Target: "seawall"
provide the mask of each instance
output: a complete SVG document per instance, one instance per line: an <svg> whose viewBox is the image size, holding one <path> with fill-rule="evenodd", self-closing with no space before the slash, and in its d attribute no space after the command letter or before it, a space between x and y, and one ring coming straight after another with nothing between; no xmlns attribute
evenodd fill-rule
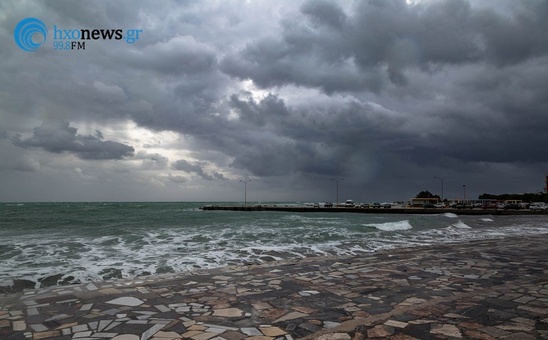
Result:
<svg viewBox="0 0 548 340"><path fill-rule="evenodd" d="M443 208L378 208L342 207L322 207L298 206L279 204L281 205L254 205L250 206L220 205L211 205L202 207L199 209L210 211L222 210L229 211L276 211L297 212L310 213L308 212L357 213L388 214L429 214L452 213L460 215L548 215L548 212L538 211L532 211L527 209L515 210L510 209L506 210L498 209L465 209Z"/></svg>

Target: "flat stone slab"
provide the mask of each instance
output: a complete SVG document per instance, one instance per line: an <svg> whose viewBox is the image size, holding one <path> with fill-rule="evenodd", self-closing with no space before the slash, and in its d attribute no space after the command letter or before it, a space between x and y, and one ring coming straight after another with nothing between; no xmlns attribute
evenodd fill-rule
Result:
<svg viewBox="0 0 548 340"><path fill-rule="evenodd" d="M137 335L129 334L120 334L122 335L118 335L112 338L112 340L138 340L141 338Z"/></svg>
<svg viewBox="0 0 548 340"><path fill-rule="evenodd" d="M240 309L236 308L223 308L225 309L220 309L216 310L213 312L213 316L226 317L230 318L231 317L238 317L242 316L243 312Z"/></svg>
<svg viewBox="0 0 548 340"><path fill-rule="evenodd" d="M141 300L133 297L121 297L114 299L107 302L105 303L112 304L126 306L133 307L138 306L144 303L145 302Z"/></svg>

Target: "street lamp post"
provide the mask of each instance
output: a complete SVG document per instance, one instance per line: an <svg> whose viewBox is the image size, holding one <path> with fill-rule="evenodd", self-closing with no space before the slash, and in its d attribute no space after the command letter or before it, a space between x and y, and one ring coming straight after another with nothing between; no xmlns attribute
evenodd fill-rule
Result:
<svg viewBox="0 0 548 340"><path fill-rule="evenodd" d="M463 185L463 205L465 204L466 196L466 185Z"/></svg>
<svg viewBox="0 0 548 340"><path fill-rule="evenodd" d="M451 177L441 177L435 176L434 178L440 179L441 183L441 199L442 203L444 199L444 179L447 179Z"/></svg>
<svg viewBox="0 0 548 340"><path fill-rule="evenodd" d="M241 180L239 181L244 183L244 207L246 206L247 200L247 183L251 181L251 179L247 180Z"/></svg>
<svg viewBox="0 0 548 340"><path fill-rule="evenodd" d="M334 179L332 178L331 180L336 182L336 207L338 207L339 203L339 181L341 181L344 179L342 178L338 179Z"/></svg>

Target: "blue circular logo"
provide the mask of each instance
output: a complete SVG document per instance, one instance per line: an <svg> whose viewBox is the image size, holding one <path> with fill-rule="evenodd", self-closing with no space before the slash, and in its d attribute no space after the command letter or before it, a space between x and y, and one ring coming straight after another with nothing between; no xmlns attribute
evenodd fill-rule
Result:
<svg viewBox="0 0 548 340"><path fill-rule="evenodd" d="M14 35L14 39L17 44L22 50L30 52L38 49L42 45L46 42L47 34L47 28L45 24L40 20L35 18L27 18L20 21L15 28Z"/></svg>

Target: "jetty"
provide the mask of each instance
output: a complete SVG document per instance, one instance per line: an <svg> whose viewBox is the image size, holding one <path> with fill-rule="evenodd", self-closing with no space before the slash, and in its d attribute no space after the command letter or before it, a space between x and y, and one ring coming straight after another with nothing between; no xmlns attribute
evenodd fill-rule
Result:
<svg viewBox="0 0 548 340"><path fill-rule="evenodd" d="M200 210L213 211L280 211L302 213L320 212L327 213L359 213L382 214L429 214L452 213L460 215L548 215L548 211L532 211L528 209L492 209L470 208L433 208L411 207L371 208L335 206L337 207L318 207L303 205L279 204L260 204L256 205L209 205L201 207Z"/></svg>

